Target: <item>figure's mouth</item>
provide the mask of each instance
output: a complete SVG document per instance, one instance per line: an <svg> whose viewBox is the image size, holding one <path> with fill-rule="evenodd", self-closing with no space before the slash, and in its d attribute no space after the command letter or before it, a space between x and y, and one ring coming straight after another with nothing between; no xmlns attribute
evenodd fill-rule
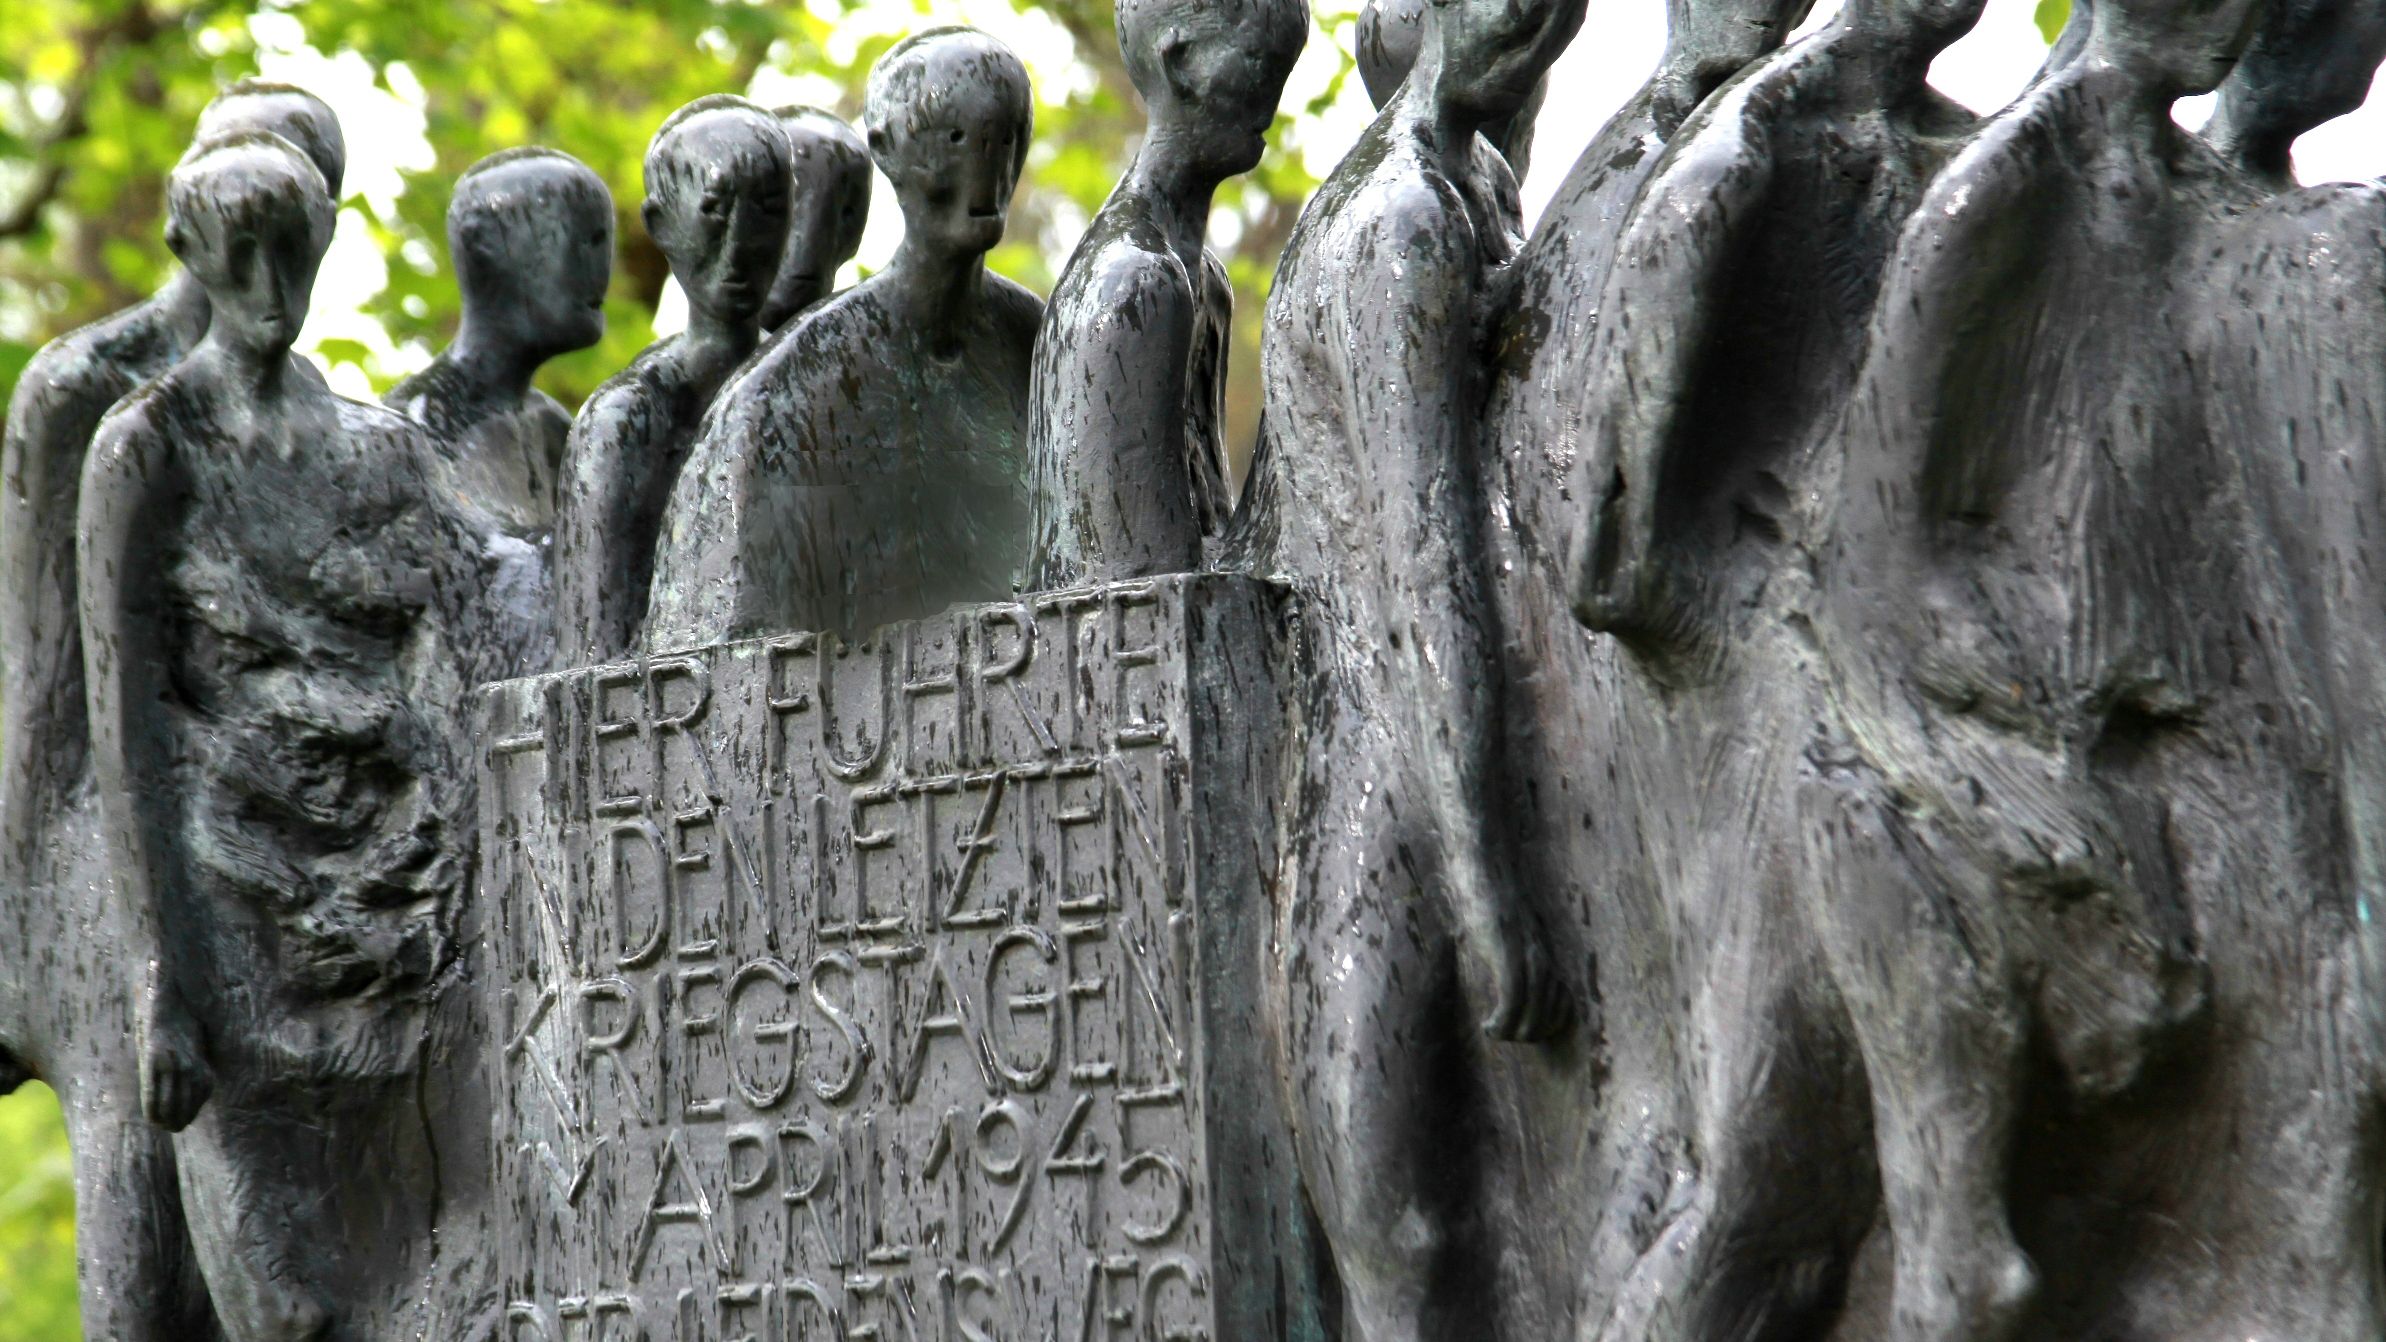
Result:
<svg viewBox="0 0 2386 1342"><path fill-rule="evenodd" d="M969 217L973 219L993 220L1000 218L1000 211L998 207L990 206L972 206L969 211Z"/></svg>

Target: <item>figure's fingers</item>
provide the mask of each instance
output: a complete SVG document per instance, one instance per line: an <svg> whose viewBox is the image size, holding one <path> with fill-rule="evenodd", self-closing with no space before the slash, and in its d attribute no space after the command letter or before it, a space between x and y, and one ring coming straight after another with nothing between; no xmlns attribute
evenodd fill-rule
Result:
<svg viewBox="0 0 2386 1342"><path fill-rule="evenodd" d="M1519 991L1521 967L1511 961L1502 972L1495 971L1492 977L1492 1008L1483 1023L1483 1029L1492 1039L1505 1040L1514 1038L1522 1012L1524 997Z"/></svg>

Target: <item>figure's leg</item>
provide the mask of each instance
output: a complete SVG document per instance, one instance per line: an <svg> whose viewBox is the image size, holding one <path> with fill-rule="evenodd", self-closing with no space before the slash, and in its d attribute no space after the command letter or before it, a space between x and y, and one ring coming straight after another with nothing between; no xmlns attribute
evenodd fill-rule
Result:
<svg viewBox="0 0 2386 1342"><path fill-rule="evenodd" d="M1801 812L1811 878L1801 885L1861 1046L1871 1087L1881 1183L1894 1245L1894 1342L1998 1342L2014 1336L2035 1294L2035 1269L2013 1239L2003 1197L2026 1032L2022 1004L2007 982L2005 935L1993 922L1994 891L1977 868L1907 823L1860 780L1809 780L1802 789Z"/></svg>
<svg viewBox="0 0 2386 1342"><path fill-rule="evenodd" d="M310 1142L287 1124L219 1096L174 1140L184 1204L200 1263L219 1318L231 1342L317 1342L330 1334L331 1311L309 1282L304 1264L321 1246L307 1243L314 1228L310 1213L329 1185L325 1173L308 1160Z"/></svg>
<svg viewBox="0 0 2386 1342"><path fill-rule="evenodd" d="M1876 1210L1861 1073L1834 1021L1818 1019L1816 992L1799 978L1820 972L1773 918L1761 914L1724 918L1684 1026L1696 1115L1695 1165L1681 1163L1656 1237L1636 1259L1605 1316L1582 1319L1579 1335L1607 1342L1798 1342L1821 1335L1844 1294L1849 1266ZM1734 889L1726 898L1742 905L1756 904L1765 893Z"/></svg>
<svg viewBox="0 0 2386 1342"><path fill-rule="evenodd" d="M77 1240L84 1336L94 1342L195 1342L220 1336L196 1264L183 1217L171 1137L138 1114L136 1097L128 1086L69 1082L61 1095L74 1158Z"/></svg>
<svg viewBox="0 0 2386 1342"><path fill-rule="evenodd" d="M1466 1225L1473 1171L1465 1042L1476 1024L1460 993L1451 945L1429 894L1431 873L1420 868L1431 845L1411 840L1384 783L1397 773L1345 757L1311 772L1324 804L1303 810L1306 839L1316 847L1296 861L1285 1016L1298 1154L1305 1183L1326 1235L1357 1342L1441 1342L1484 1335L1483 1314L1470 1306L1469 1293L1489 1276L1469 1269L1480 1247Z"/></svg>

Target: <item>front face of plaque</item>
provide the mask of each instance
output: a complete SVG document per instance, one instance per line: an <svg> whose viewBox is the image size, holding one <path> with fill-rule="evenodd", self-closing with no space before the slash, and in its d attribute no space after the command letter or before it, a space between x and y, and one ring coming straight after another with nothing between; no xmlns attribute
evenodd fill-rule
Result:
<svg viewBox="0 0 2386 1342"><path fill-rule="evenodd" d="M1184 589L1138 584L957 612L853 648L803 635L509 683L490 691L484 861L503 1002L497 1182L510 1339L1187 1339L1219 1336L1199 918L1189 893Z"/></svg>

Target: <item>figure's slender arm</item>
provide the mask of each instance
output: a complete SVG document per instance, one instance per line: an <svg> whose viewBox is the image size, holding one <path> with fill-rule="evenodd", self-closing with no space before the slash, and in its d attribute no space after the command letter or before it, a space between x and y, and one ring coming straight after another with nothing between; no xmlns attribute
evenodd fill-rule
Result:
<svg viewBox="0 0 2386 1342"><path fill-rule="evenodd" d="M1095 263L1103 268L1049 314L1038 343L1031 418L1038 473L1035 572L1056 580L1119 579L1187 571L1199 567L1202 534L1195 473L1186 458L1185 391L1197 305L1176 259L1122 248Z"/></svg>
<svg viewBox="0 0 2386 1342"><path fill-rule="evenodd" d="M171 845L174 743L169 719L170 657L163 597L171 524L184 490L181 462L137 405L103 423L85 467L78 513L80 606L83 624L87 698L98 792L113 850L112 874L132 945L154 948L159 958L142 1000L141 1085L144 1112L154 1121L177 1130L197 1114L211 1087L198 1026L190 1016L171 949L191 945L192 930L177 927Z"/></svg>
<svg viewBox="0 0 2386 1342"><path fill-rule="evenodd" d="M601 389L576 419L567 437L560 470L552 574L557 651L567 663L579 664L614 652L604 615L602 567L607 545L614 543L606 495L611 476L595 414L608 389Z"/></svg>
<svg viewBox="0 0 2386 1342"><path fill-rule="evenodd" d="M4 441L0 441L0 573L0 648L5 650L5 677L0 679L0 823L7 826L7 878L12 884L28 877L46 808L83 769L87 749L75 558L75 515L84 455L97 419L92 390L60 383L50 360L38 358L27 370L9 407Z"/></svg>
<svg viewBox="0 0 2386 1342"><path fill-rule="evenodd" d="M2069 91L2042 85L1998 118L1941 170L1903 230L1883 281L1868 336L1871 352L1850 412L1880 418L1879 442L1899 445L1897 461L1880 463L1903 477L1892 483L1930 517L1990 513L2012 463L2001 458L2009 448L2035 449L2033 444L1999 444L2005 427L2025 407L2011 389L2041 385L2065 357L2071 331L2018 329L2002 314L2032 310L2022 297L2059 279L2044 267L2044 241L2070 205L2045 187L2045 165L2071 151L2061 115ZM1865 478L1865 464L1851 463L1850 486Z"/></svg>
<svg viewBox="0 0 2386 1342"><path fill-rule="evenodd" d="M1772 178L1770 145L1748 118L1726 105L1692 142L1677 143L1628 216L1599 305L1603 318L1593 340L1590 384L1583 397L1594 417L1591 438L1577 466L1576 495L1587 503L1587 517L1576 547L1574 605L1579 619L1594 629L1641 636L1679 628L1691 611L1672 608L1693 594L1669 589L1657 560L1661 492L1670 480L1699 475L1683 458L1703 446L1687 431L1724 291Z"/></svg>
<svg viewBox="0 0 2386 1342"><path fill-rule="evenodd" d="M1473 355L1474 307L1485 271L1456 189L1437 184L1403 192L1382 217L1374 235L1352 248L1343 299L1344 348L1366 351L1366 361L1345 371L1359 450L1377 453L1383 487L1384 555L1367 562L1388 577L1379 610L1385 644L1378 651L1408 683L1406 738L1414 742L1439 845L1444 891L1462 943L1489 964L1494 992L1486 1030L1499 1038L1534 1038L1565 1023L1535 917L1494 835L1501 812L1490 787L1501 734L1498 630L1489 585L1484 453L1478 442L1479 391Z"/></svg>

